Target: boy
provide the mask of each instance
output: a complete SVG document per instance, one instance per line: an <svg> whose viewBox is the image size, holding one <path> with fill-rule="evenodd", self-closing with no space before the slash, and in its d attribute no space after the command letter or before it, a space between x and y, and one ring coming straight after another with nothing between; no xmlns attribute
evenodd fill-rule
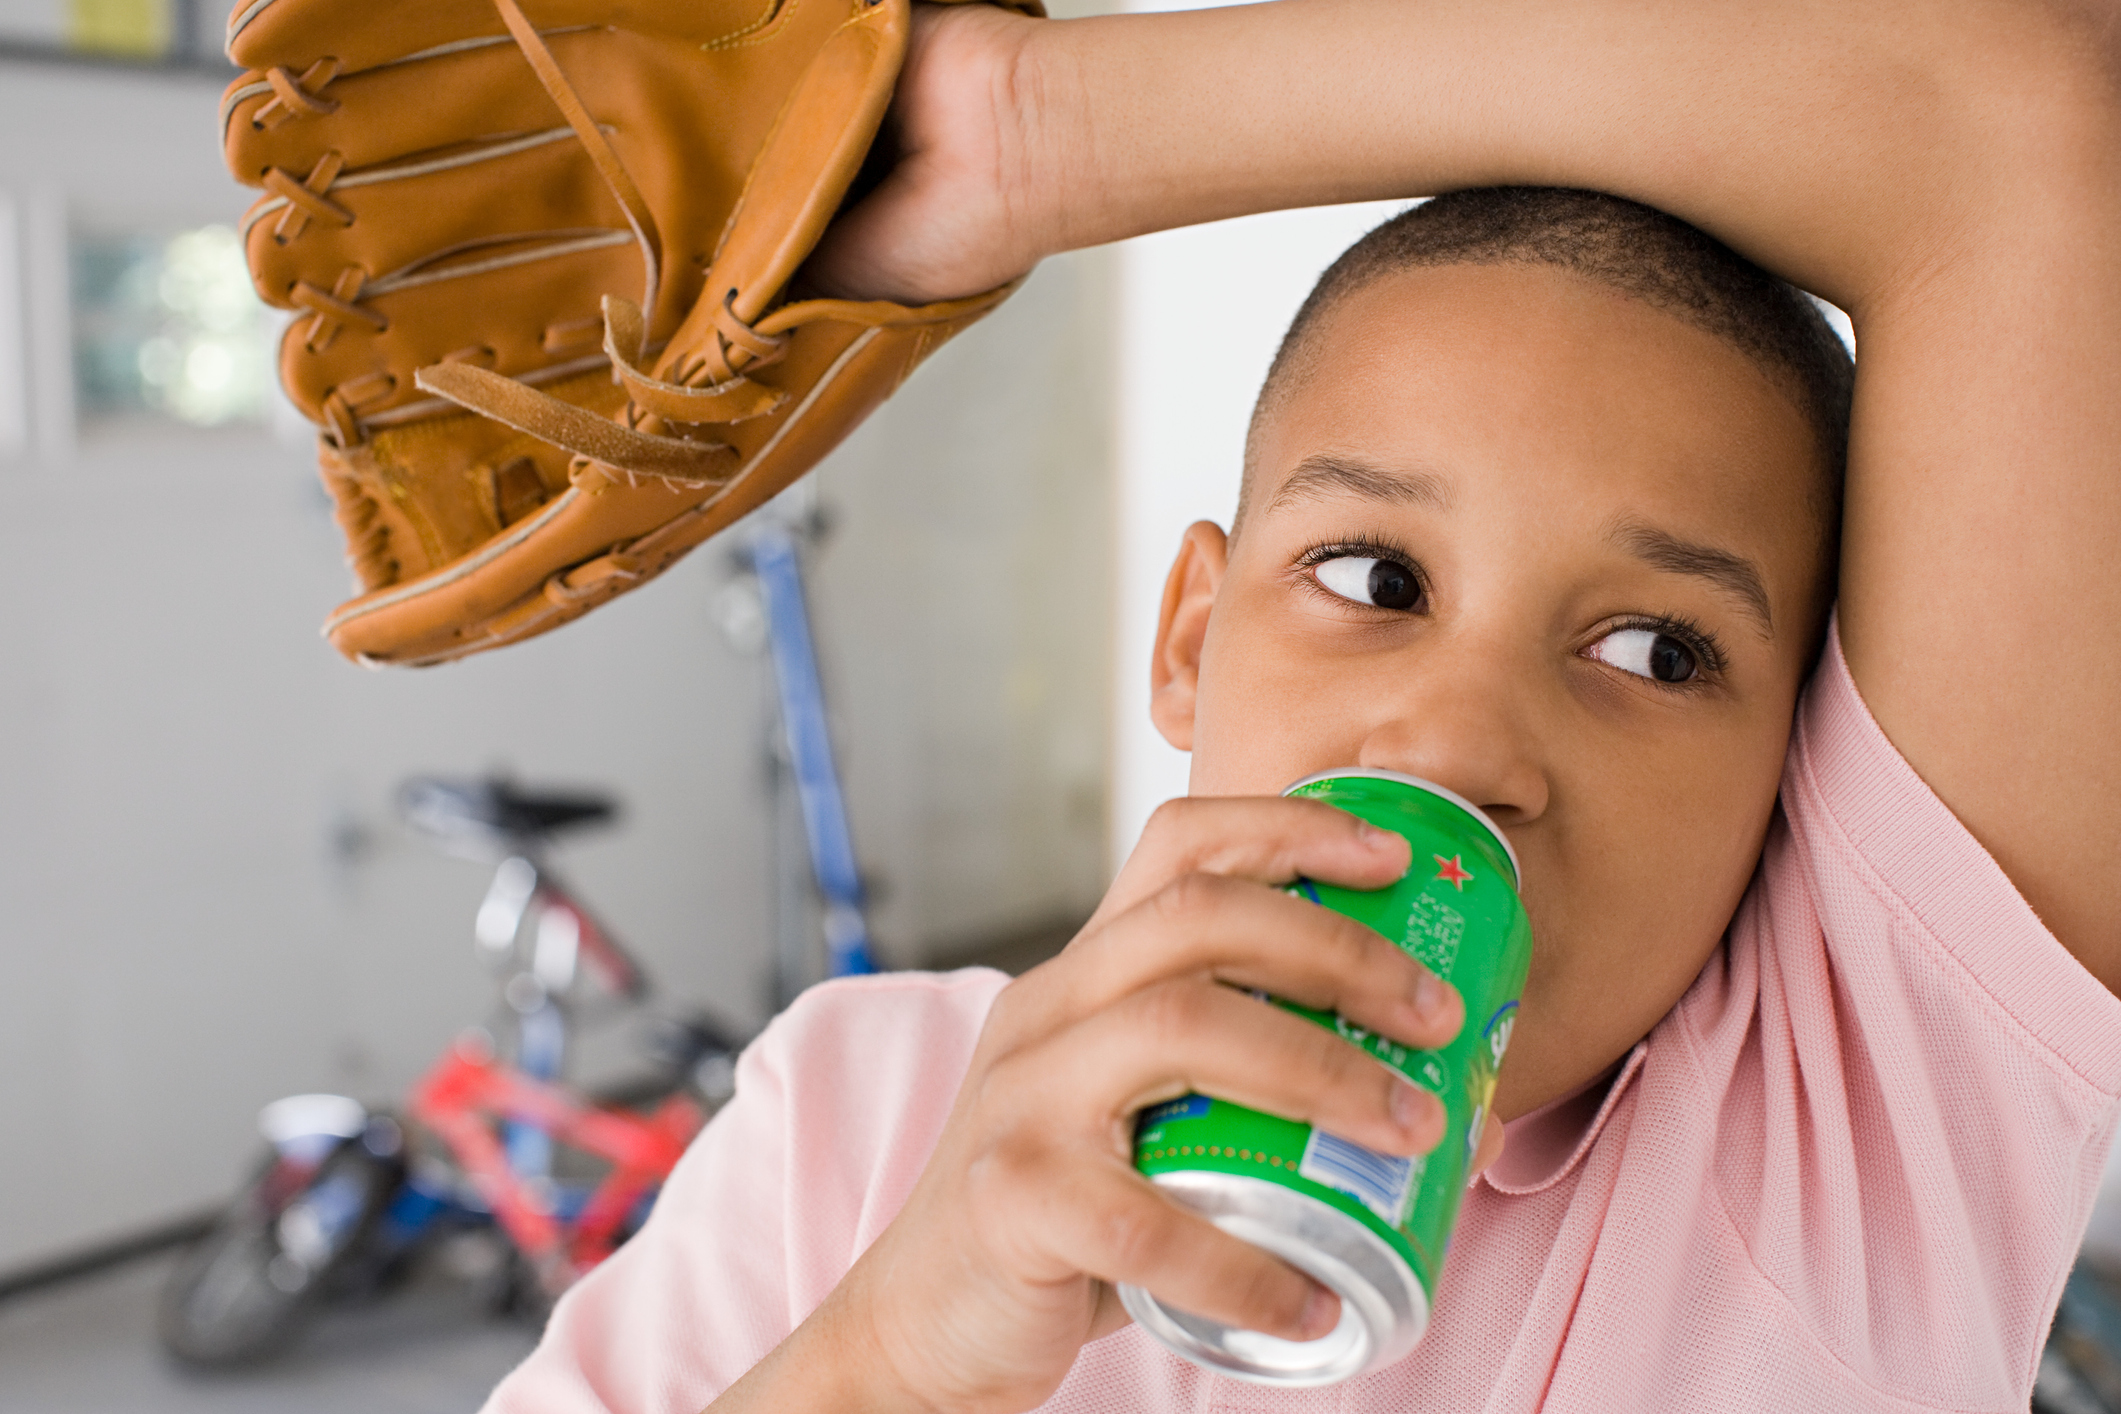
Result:
<svg viewBox="0 0 2121 1414"><path fill-rule="evenodd" d="M497 1410L884 1409L2019 1409L2111 1136L2121 1079L2121 951L2108 902L2121 882L2121 747L2105 724L2121 682L2118 447L2121 443L2121 106L2106 26L2060 6L1665 5L1638 0L1289 0L1265 7L1045 25L975 11L929 19L901 89L902 165L820 256L817 276L855 294L939 296L990 284L1053 249L1272 206L1517 184L1608 190L1675 214L1853 312L1862 339L1832 602L1840 395L1817 329L1711 244L1639 206L1561 191L1472 192L1438 201L1356 248L1306 306L1261 399L1234 533L1194 526L1172 572L1153 667L1157 724L1193 756L1192 796L1160 813L1090 925L1061 958L1007 988L992 974L887 977L820 990L775 1024L638 1240L562 1302L541 1350L495 1394ZM1407 1154L1435 1143L1435 1105L1348 1047L1236 989L1296 997L1418 1046L1455 1032L1459 1001L1373 934L1279 892L1298 873L1371 888L1411 867L1402 842L1277 789L1343 764L1423 774L1482 804L1524 858L1535 968L1497 1102L1509 1139L1469 1196L1428 1338L1406 1362L1327 1391L1282 1395L1205 1376L1123 1325L1111 1283L1134 1280L1176 1305L1294 1338L1331 1328L1333 1300L1298 1274L1165 1203L1127 1168L1130 1114L1197 1087Z"/></svg>

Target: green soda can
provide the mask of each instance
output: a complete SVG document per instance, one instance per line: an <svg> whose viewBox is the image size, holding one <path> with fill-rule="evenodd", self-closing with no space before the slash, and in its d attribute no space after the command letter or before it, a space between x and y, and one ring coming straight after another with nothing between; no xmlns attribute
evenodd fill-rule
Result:
<svg viewBox="0 0 2121 1414"><path fill-rule="evenodd" d="M1412 1159L1374 1151L1303 1123L1197 1094L1148 1108L1136 1118L1135 1164L1170 1197L1311 1275L1341 1298L1341 1318L1332 1333L1299 1343L1233 1327L1170 1307L1137 1286L1119 1288L1126 1310L1171 1350L1204 1366L1262 1384L1290 1387L1327 1385L1399 1360L1421 1340L1526 977L1532 947L1516 857L1500 830L1475 805L1432 783L1384 771L1349 768L1310 777L1284 792L1325 801L1408 839L1414 863L1398 884L1365 893L1299 879L1289 891L1355 919L1391 940L1462 993L1467 1022L1453 1043L1434 1051L1413 1050L1357 1028L1333 1013L1274 1002L1337 1033L1442 1100L1447 1117L1444 1137L1432 1153Z"/></svg>

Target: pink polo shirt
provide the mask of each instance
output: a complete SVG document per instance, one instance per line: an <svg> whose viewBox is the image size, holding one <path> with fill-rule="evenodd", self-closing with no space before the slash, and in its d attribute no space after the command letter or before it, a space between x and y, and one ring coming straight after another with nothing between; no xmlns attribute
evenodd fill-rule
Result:
<svg viewBox="0 0 2121 1414"><path fill-rule="evenodd" d="M1164 1411L2024 1411L2040 1348L2096 1190L2121 1094L2121 1005L2060 947L1987 854L1890 746L1858 697L1834 639L1805 697L1763 863L1718 953L1605 1092L1513 1122L1505 1158L1469 1194L1427 1340L1401 1364L1331 1389L1285 1394L1210 1375L1164 1352L1133 1326L1084 1348L1048 1411ZM1002 975L972 971L872 977L817 987L776 1021L741 1061L737 1096L691 1148L643 1233L561 1302L541 1346L492 1396L491 1414L694 1414L801 1322L898 1211L932 1149Z"/></svg>

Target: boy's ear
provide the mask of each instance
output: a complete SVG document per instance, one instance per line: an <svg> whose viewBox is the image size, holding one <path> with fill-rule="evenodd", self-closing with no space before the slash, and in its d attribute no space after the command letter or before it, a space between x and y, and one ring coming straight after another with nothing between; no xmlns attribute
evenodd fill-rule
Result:
<svg viewBox="0 0 2121 1414"><path fill-rule="evenodd" d="M1178 750L1191 750L1201 661L1211 610L1227 565L1227 536L1214 522L1198 521L1188 528L1167 579L1151 667L1151 718L1163 737Z"/></svg>

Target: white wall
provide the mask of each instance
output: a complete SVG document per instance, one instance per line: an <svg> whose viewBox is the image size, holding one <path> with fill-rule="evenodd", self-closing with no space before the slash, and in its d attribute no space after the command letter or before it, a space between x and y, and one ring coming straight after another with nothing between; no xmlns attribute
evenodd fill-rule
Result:
<svg viewBox="0 0 2121 1414"><path fill-rule="evenodd" d="M1112 606L1109 318L1111 253L1092 251L1049 261L991 321L940 351L892 405L840 449L819 476L822 493L843 520L819 565L815 590L826 608L820 645L833 677L858 846L882 885L874 915L886 959L914 965L976 940L1087 917L1104 889Z"/></svg>
<svg viewBox="0 0 2121 1414"><path fill-rule="evenodd" d="M1118 246L1119 282L1115 459L1116 599L1110 852L1123 860L1157 803L1185 792L1189 757L1164 743L1148 720L1148 665L1165 576L1184 529L1199 518L1226 524L1236 504L1246 427L1253 401L1286 326L1319 274L1344 248L1406 203L1371 203L1255 216L1153 235Z"/></svg>
<svg viewBox="0 0 2121 1414"><path fill-rule="evenodd" d="M392 823L388 797L406 772L512 765L525 780L611 786L629 806L623 829L564 851L560 862L672 994L757 1022L768 994L771 918L763 663L726 645L711 607L729 558L712 544L650 586L551 636L441 670L364 673L332 655L315 629L346 588L339 541L305 453L255 434L145 426L79 438L49 408L28 448L0 458L0 1272L189 1210L225 1191L251 1160L253 1112L275 1094L323 1086L383 1097L400 1090L488 1001L467 937L483 871L431 853ZM888 958L914 964L978 938L1089 911L1102 881L1109 604L1108 367L1094 343L1109 289L1095 255L1054 263L989 321L946 349L820 473L838 528L816 563L815 610L860 852L878 884L877 932ZM106 230L177 229L236 217L245 200L218 165L212 83L0 64L0 188L18 208ZM65 360L38 352L32 390L64 389ZM46 259L29 292L49 306L61 290Z"/></svg>

